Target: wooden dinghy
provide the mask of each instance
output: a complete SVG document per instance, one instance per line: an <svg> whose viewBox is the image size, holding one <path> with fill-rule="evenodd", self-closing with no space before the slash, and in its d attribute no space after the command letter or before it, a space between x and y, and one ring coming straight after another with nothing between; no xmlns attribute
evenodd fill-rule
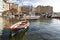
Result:
<svg viewBox="0 0 60 40"><path fill-rule="evenodd" d="M16 30L26 28L29 26L29 22L27 21L22 21L18 22L7 28L10 30Z"/></svg>
<svg viewBox="0 0 60 40"><path fill-rule="evenodd" d="M11 34L13 34L13 35L17 33L17 32L22 30L23 28L23 30L27 28L29 25L29 21L22 21L18 22L7 28L10 30Z"/></svg>

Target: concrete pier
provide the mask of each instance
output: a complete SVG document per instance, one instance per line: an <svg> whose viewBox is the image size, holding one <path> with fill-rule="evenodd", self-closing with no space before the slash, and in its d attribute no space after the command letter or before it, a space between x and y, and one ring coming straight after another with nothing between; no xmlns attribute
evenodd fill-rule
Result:
<svg viewBox="0 0 60 40"><path fill-rule="evenodd" d="M52 16L52 18L60 18L60 16Z"/></svg>
<svg viewBox="0 0 60 40"><path fill-rule="evenodd" d="M25 16L21 19L39 19L41 17L39 16Z"/></svg>

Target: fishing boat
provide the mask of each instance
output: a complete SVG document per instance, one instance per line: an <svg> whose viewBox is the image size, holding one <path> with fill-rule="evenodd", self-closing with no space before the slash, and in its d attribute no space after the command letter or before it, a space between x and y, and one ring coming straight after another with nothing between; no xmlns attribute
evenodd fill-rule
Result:
<svg viewBox="0 0 60 40"><path fill-rule="evenodd" d="M12 33L13 35L17 33L17 32L25 29L29 26L29 22L27 21L22 21L18 22L7 28L11 31L11 35Z"/></svg>

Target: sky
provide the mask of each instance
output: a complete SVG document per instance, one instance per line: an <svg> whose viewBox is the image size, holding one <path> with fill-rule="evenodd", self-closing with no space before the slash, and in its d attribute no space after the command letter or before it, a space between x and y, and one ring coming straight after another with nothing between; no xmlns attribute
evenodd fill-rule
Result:
<svg viewBox="0 0 60 40"><path fill-rule="evenodd" d="M9 0L9 2L14 3L21 5L33 5L35 7L39 5L48 6L52 6L53 7L53 11L56 12L60 12L60 7L59 3L60 5L60 0ZM2 5L2 4L1 3L1 5Z"/></svg>
<svg viewBox="0 0 60 40"><path fill-rule="evenodd" d="M59 3L60 5L60 0L13 0L13 3L14 2L15 2L20 5L33 5L35 7L39 5L48 6L52 6L53 7L53 11L56 12L60 12L60 7ZM12 0L9 0L11 1L12 1Z"/></svg>

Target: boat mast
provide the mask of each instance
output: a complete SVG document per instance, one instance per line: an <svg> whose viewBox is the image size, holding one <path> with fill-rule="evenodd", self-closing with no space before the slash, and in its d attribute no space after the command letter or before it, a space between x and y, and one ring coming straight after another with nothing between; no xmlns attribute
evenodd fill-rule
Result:
<svg viewBox="0 0 60 40"><path fill-rule="evenodd" d="M26 20L26 14L23 14L24 18L25 22ZM23 2L25 1L23 0L22 1L22 8L24 6Z"/></svg>

